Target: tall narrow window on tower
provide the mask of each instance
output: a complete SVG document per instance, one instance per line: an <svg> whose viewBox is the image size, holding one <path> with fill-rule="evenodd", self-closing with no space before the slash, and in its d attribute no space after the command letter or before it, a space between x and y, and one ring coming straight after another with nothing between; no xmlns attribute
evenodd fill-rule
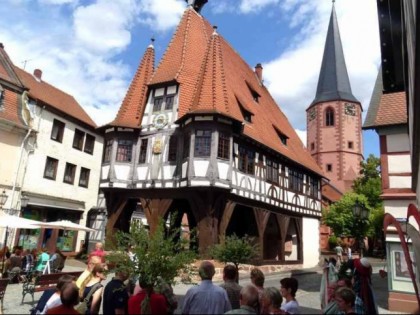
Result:
<svg viewBox="0 0 420 315"><path fill-rule="evenodd" d="M334 126L334 109L330 107L326 109L325 117L326 121L326 126Z"/></svg>

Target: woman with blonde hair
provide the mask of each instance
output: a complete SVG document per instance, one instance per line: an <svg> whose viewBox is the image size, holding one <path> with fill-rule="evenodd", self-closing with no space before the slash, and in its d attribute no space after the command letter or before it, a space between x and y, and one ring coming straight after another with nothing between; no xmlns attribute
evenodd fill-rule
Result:
<svg viewBox="0 0 420 315"><path fill-rule="evenodd" d="M82 301L88 298L87 302L87 306L86 315L93 314L98 314L102 300L103 284L102 286L101 282L106 279L105 270L105 266L102 264L96 264L93 268L90 275L85 280L80 287L79 294Z"/></svg>

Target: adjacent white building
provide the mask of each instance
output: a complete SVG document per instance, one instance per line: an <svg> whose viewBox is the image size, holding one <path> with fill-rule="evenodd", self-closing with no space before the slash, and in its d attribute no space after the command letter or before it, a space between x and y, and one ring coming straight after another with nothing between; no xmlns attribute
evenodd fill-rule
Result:
<svg viewBox="0 0 420 315"><path fill-rule="evenodd" d="M7 104L6 110L15 110L29 123L22 129L27 130L25 141L15 141L14 154L8 154L6 160L0 155L0 165L7 168L8 163L14 164L13 170L6 175L13 178L4 181L3 188L9 196L5 208L20 210L23 217L48 222L60 220L66 220L85 225L86 215L89 210L97 205L100 165L103 147L103 138L95 131L96 125L72 96L43 81L41 70L36 70L31 74L15 66L8 59L7 64L22 84L22 93L17 95L21 101L17 104ZM43 247L53 249L57 246L64 252L74 252L79 250L81 241L85 239L85 233L81 232L45 229L17 231L11 235L16 237L11 241L26 248ZM20 209L19 201L23 194L28 198L28 204L24 209Z"/></svg>

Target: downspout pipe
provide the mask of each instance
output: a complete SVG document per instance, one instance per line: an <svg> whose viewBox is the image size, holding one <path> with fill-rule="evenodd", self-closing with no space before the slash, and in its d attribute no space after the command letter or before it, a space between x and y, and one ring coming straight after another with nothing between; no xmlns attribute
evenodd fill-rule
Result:
<svg viewBox="0 0 420 315"><path fill-rule="evenodd" d="M11 203L10 204L12 208L13 206L14 198L16 187L17 182L21 164L22 162L23 153L25 146L25 144L33 129L31 128L30 128L24 138L20 147L20 154L16 172L15 178L13 183L11 199Z"/></svg>

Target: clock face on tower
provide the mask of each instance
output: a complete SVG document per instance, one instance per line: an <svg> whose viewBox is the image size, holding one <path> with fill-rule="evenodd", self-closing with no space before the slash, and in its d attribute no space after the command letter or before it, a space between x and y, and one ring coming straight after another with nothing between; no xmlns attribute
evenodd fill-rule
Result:
<svg viewBox="0 0 420 315"><path fill-rule="evenodd" d="M344 106L344 113L347 115L352 116L356 116L356 109L355 104L347 103L345 103Z"/></svg>
<svg viewBox="0 0 420 315"><path fill-rule="evenodd" d="M315 108L313 108L309 110L308 115L309 121L310 121L316 118L316 113Z"/></svg>

